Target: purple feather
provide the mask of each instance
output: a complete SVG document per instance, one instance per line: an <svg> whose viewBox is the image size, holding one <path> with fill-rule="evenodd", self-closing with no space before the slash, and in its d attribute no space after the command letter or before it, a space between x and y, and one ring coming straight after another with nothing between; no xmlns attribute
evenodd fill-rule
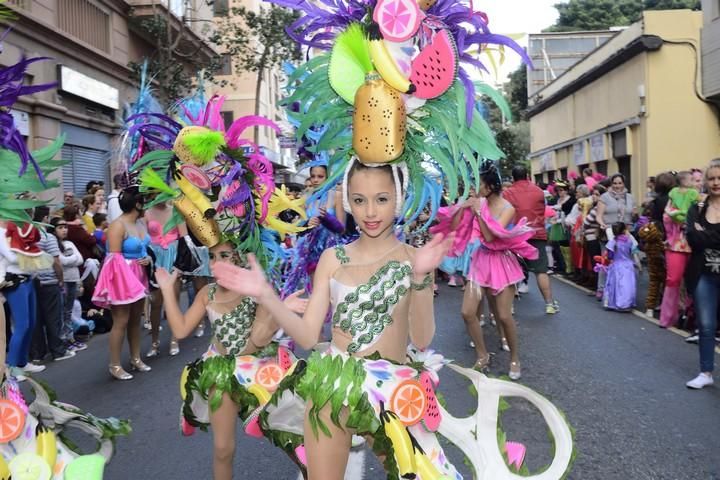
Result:
<svg viewBox="0 0 720 480"><path fill-rule="evenodd" d="M475 88L473 83L468 74L462 68L458 70L458 75L464 86L465 94L465 98L466 122L468 126L472 126L472 120L473 116L475 93Z"/></svg>

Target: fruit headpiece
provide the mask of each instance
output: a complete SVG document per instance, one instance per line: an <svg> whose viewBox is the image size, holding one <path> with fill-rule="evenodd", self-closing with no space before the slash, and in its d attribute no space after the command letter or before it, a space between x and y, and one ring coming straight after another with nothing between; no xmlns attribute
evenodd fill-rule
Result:
<svg viewBox="0 0 720 480"><path fill-rule="evenodd" d="M478 186L478 163L484 159L498 160L504 155L497 147L492 133L477 106L477 96L486 95L496 101L501 97L485 83L471 81L470 70L485 68L479 57L492 44L511 47L529 62L525 52L510 38L491 33L485 13L473 10L469 2L454 0L346 0L315 2L307 0L268 0L280 6L300 10L303 14L288 30L288 34L299 43L319 53L289 75L288 118L297 125L296 137L313 142L304 149L314 154L328 152L328 182L315 195L321 195L341 181L355 159L366 165L389 164L406 166L408 175L399 221L413 221L429 203L432 213L430 223L440 203L441 192L446 189L451 202L458 198L458 184ZM499 106L506 111L506 104L500 101Z"/></svg>
<svg viewBox="0 0 720 480"><path fill-rule="evenodd" d="M224 97L215 96L206 101L201 88L196 94L178 103L174 109L175 116L158 113L139 113L127 119L133 124L127 131L130 136L140 134L144 147L143 156L132 163L131 170L139 173L141 191L154 195L148 206L163 202L172 201L175 211L172 220L165 225L165 232L184 221L193 235L205 246L212 247L223 241L231 241L240 253L253 252L271 270L282 258L273 231L283 238L286 234L301 231L302 227L281 221L278 217L281 212L288 209L294 210L304 219L303 200L291 200L284 188L275 188L272 164L253 142L242 137L246 129L257 126L266 126L278 131L278 126L263 117L249 116L239 118L226 128L221 113Z"/></svg>

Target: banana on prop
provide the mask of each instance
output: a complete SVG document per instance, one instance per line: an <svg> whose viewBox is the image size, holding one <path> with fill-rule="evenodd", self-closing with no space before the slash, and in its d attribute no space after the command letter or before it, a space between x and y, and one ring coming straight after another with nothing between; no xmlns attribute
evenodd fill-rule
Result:
<svg viewBox="0 0 720 480"><path fill-rule="evenodd" d="M0 454L0 480L10 480L11 475L8 464L4 457Z"/></svg>
<svg viewBox="0 0 720 480"><path fill-rule="evenodd" d="M385 44L377 24L373 23L368 29L368 46L373 65L384 81L392 88L406 94L412 94L416 89L415 85L407 79L399 69L393 58L389 52Z"/></svg>
<svg viewBox="0 0 720 480"><path fill-rule="evenodd" d="M185 366L182 372L180 382L180 395L183 402L186 398L187 394L187 383L189 372L190 371L188 366Z"/></svg>
<svg viewBox="0 0 720 480"><path fill-rule="evenodd" d="M46 461L51 471L54 467L57 460L57 440L54 432L41 423L40 422L36 428L36 453Z"/></svg>
<svg viewBox="0 0 720 480"><path fill-rule="evenodd" d="M209 248L218 244L221 240L221 232L218 224L214 219L210 219L204 216L196 204L187 197L183 195L173 201L175 207L183 216L189 229L201 243Z"/></svg>
<svg viewBox="0 0 720 480"><path fill-rule="evenodd" d="M412 438L412 442L414 450L414 456L417 468L417 472L420 476L421 480L452 480L449 476L442 474L433 463L414 438Z"/></svg>
<svg viewBox="0 0 720 480"><path fill-rule="evenodd" d="M258 401L261 406L267 404L272 396L265 388L258 384L254 384L248 387L248 391L256 397Z"/></svg>
<svg viewBox="0 0 720 480"><path fill-rule="evenodd" d="M401 478L408 479L414 479L416 476L417 468L412 439L407 429L394 412L385 410L382 408L380 415L381 421L386 435L389 439L392 445L399 472Z"/></svg>
<svg viewBox="0 0 720 480"><path fill-rule="evenodd" d="M177 174L175 178L177 185L183 193L197 208L205 218L213 218L217 212L206 195L193 185L181 174Z"/></svg>

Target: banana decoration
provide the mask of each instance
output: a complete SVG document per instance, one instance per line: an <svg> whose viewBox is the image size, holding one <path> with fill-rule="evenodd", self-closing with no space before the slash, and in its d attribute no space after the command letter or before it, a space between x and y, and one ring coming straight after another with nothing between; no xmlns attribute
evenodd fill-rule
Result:
<svg viewBox="0 0 720 480"><path fill-rule="evenodd" d="M10 480L11 478L11 472L10 474L9 466L5 458L1 455L0 456L0 480Z"/></svg>
<svg viewBox="0 0 720 480"><path fill-rule="evenodd" d="M186 384L188 379L189 371L190 371L187 365L186 365L183 370L181 375L180 382L180 395L182 400L185 400L187 396L187 389Z"/></svg>
<svg viewBox="0 0 720 480"><path fill-rule="evenodd" d="M187 198L194 204L204 217L210 219L218 213L212 205L208 197L186 179L184 175L178 173L175 177L176 184Z"/></svg>
<svg viewBox="0 0 720 480"><path fill-rule="evenodd" d="M258 384L252 384L247 390L256 397L258 401L261 406L267 404L272 396L265 388Z"/></svg>
<svg viewBox="0 0 720 480"><path fill-rule="evenodd" d="M197 239L205 245L209 247L217 245L221 240L221 234L219 226L215 220L205 217L195 203L185 196L181 196L173 202L175 207L183 216L189 229Z"/></svg>
<svg viewBox="0 0 720 480"><path fill-rule="evenodd" d="M282 241L287 234L293 234L301 232L308 228L304 227L282 221L277 217L280 213L286 210L291 210L299 214L302 219L307 219L307 215L304 206L304 198L292 199L288 196L285 184L280 188L276 188L270 200L267 217L264 222L269 228L278 232ZM260 206L260 199L256 199L256 205Z"/></svg>
<svg viewBox="0 0 720 480"><path fill-rule="evenodd" d="M36 428L36 453L45 460L52 471L55 465L57 458L57 443L55 433L44 425L43 423L39 422Z"/></svg>
<svg viewBox="0 0 720 480"><path fill-rule="evenodd" d="M382 78L388 85L402 93L408 94L412 94L416 89L415 85L406 78L397 66L394 60L387 49L377 24L373 23L367 30L368 34L368 43L370 55L374 66Z"/></svg>
<svg viewBox="0 0 720 480"><path fill-rule="evenodd" d="M434 465L415 439L414 437L411 437L414 450L414 456L417 468L417 472L420 476L421 480L452 480L449 476L442 474Z"/></svg>
<svg viewBox="0 0 720 480"><path fill-rule="evenodd" d="M412 479L416 478L417 467L412 438L405 426L394 412L386 410L381 403L381 408L380 417L386 436L390 439L401 478Z"/></svg>

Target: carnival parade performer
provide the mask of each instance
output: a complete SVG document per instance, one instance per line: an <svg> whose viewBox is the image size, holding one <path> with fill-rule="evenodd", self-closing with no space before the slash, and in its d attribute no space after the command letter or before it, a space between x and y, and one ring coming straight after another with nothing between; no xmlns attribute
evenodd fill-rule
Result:
<svg viewBox="0 0 720 480"><path fill-rule="evenodd" d="M180 227L184 228L184 224L172 228L165 234L164 225L170 218L172 211L172 206L161 202L148 209L145 214L148 232L150 236L149 248L154 253L154 269L163 268L167 271L172 271L177 257L178 245L181 234ZM164 293L159 289L155 289L150 296L150 311L149 316L151 327L151 347L146 357L154 357L160 355L160 348L159 335ZM170 341L169 355L174 356L179 354L179 344L177 339L173 336ZM181 282L178 278L173 291L173 296L179 299Z"/></svg>
<svg viewBox="0 0 720 480"><path fill-rule="evenodd" d="M479 175L481 183L479 191L480 198L470 200L462 206L474 213L470 218L461 210L456 213L453 220L437 226L434 231L439 232L456 230L461 221L477 221L481 237L481 244L472 257L468 277L472 284L482 288L497 322L502 325L502 331L509 346L511 358L509 376L513 380L518 380L521 374L517 333L512 311L512 304L515 294L514 285L525 277L516 255L532 260L538 257L537 250L527 242L533 236L533 231L523 219L511 229L506 228L514 220L515 208L501 196L502 184L499 171L493 162L485 161L481 164ZM490 361L489 352L479 356L476 366L481 369L487 368ZM466 244L472 240L472 229L466 226L458 231L466 238L459 239ZM480 339L473 338L478 349Z"/></svg>
<svg viewBox="0 0 720 480"><path fill-rule="evenodd" d="M383 458L388 478L461 478L443 452L437 433L459 447L468 458L476 478L515 478L498 452L496 422L477 413L475 426L451 417L435 399L439 368L446 362L428 348L434 333L432 275L454 238L440 234L417 251L397 240L394 227L413 223L427 207L426 229L434 220L444 188L451 203L460 198L458 183L478 188L485 179L478 175L480 160L495 161L503 156L476 105L477 93L498 97L486 84L472 82L465 67L480 64L475 55L491 43L506 45L525 55L511 39L489 33L486 16L460 1L401 2L409 17L396 22L397 2L381 0L370 5L341 2L321 8L304 0L272 0L275 4L301 11L301 18L292 26L293 38L316 54L289 76L288 113L298 124L297 139L312 131L315 151L328 154L328 180L312 195L319 196L341 184L344 210L352 214L361 232L357 241L327 250L320 256L307 309L302 319L288 310L264 276L262 267L250 256L248 269L217 262L212 269L218 283L230 290L256 298L291 337L304 349L314 346L328 310L333 321L330 347L311 354L304 369L299 367L281 383L260 415L263 432L281 448L305 443L309 479L343 479L353 434L371 436L374 451ZM571 431L556 408L534 392L514 383L487 379L481 372L449 366L471 379L479 392L514 391L538 406L551 429L556 448L552 465L534 478L558 479L568 471L572 455ZM504 244L503 225L487 229Z"/></svg>
<svg viewBox="0 0 720 480"><path fill-rule="evenodd" d="M348 176L348 199L351 211L361 231L360 239L348 245L326 250L321 257L315 276L315 289L303 318L294 315L275 294L255 260L249 257L251 270L236 269L227 264L215 264L212 269L220 285L255 298L270 311L287 333L304 349L315 345L328 308L333 312L332 339L328 352L311 354L306 370L295 388L298 394L312 405L305 416L304 439L310 478L343 478L353 433L373 436L377 447L387 446L389 431L397 426L397 416L390 413L393 389L400 385L405 377L419 379L421 372L405 366L408 337L417 347L426 348L434 335L432 273L442 259L453 238L438 236L419 251L399 241L394 233L395 219L399 211L398 190L391 167L367 167L358 162L351 167ZM347 391L341 388L334 394L322 386L333 388L332 369L339 374L340 382L347 385ZM396 465L392 456L387 456L386 467L392 472L400 468L403 475L408 465ZM369 397L361 394L381 376L384 380L383 387L368 391ZM444 456L438 444L436 451L427 450L428 455ZM362 358L376 353L380 355L367 360ZM344 405L348 412L338 419ZM384 430L380 428L381 421L388 426ZM367 370L377 369L374 375Z"/></svg>
<svg viewBox="0 0 720 480"><path fill-rule="evenodd" d="M257 424L256 412L268 401L273 375L281 375L294 364L295 358L285 346L270 343L277 328L268 311L248 297L239 296L214 283L200 289L188 311L183 314L180 310L175 292L179 272L175 269L171 275L162 267L155 271L159 287L162 292L167 318L174 335L181 339L191 334L207 315L213 328L213 341L202 357L186 367L183 379L182 430L188 435L196 427L205 429L211 424L213 432L213 476L214 480L231 479L235 444L237 418L244 422L247 433L258 436L262 435ZM230 241L224 241L210 248L211 265L217 262L228 262L237 265L241 262L240 253ZM285 304L294 312L303 313L307 302L294 294L286 297Z"/></svg>
<svg viewBox="0 0 720 480"><path fill-rule="evenodd" d="M108 245L108 253L101 269L93 294L93 303L102 308L109 308L113 318L113 325L110 335L110 358L109 373L118 380L129 380L134 377L122 368L121 361L121 352L126 333L130 352L130 363L132 370L147 372L152 369L141 360L140 345L141 324L140 319L149 290L147 268L151 261L148 251L150 238L142 219L145 208L145 200L136 185L123 190L119 198L122 215L110 225L107 233Z"/></svg>
<svg viewBox="0 0 720 480"><path fill-rule="evenodd" d="M129 423L112 418L103 419L85 413L77 407L56 401L54 393L28 375L29 369L20 369L27 360L27 352L16 361L9 357L10 369L6 371L5 365L6 339L5 311L3 307L6 292L32 286L33 281L4 264L4 254L0 264L0 409L2 413L2 431L0 435L0 478L41 478L49 480L102 480L105 465L113 455L115 436L129 434ZM63 163L53 160L62 148L64 138L58 138L42 149L30 152L15 124L9 108L19 96L48 89L54 85L25 85L27 67L41 58L22 58L18 63L0 69L0 105L0 122L3 134L0 138L0 181L0 220L27 233L44 226L33 222L29 212L36 207L45 207L49 202L33 199L33 196L58 187L58 181L48 179ZM96 453L78 454L72 444L61 435L68 426L90 435L100 446ZM13 342L24 337L20 324L31 322L25 306L10 302L10 311L14 323ZM30 383L35 398L28 404L18 385L21 380ZM18 356L11 345L10 356ZM12 237L8 241L12 246Z"/></svg>
<svg viewBox="0 0 720 480"><path fill-rule="evenodd" d="M130 132L137 131L145 141L147 152L130 167L131 173L139 172L140 190L153 197L149 206L168 204L173 206L160 231L167 236L175 227L185 227L208 253L208 261L203 267L209 270L209 264L220 262L240 263L244 254L255 253L277 281L283 258L275 236L299 232L301 228L278 219L280 212L291 209L306 219L301 200L291 200L284 188L275 189L272 166L256 145L242 138L245 129L258 125L278 127L262 117L242 117L226 127L220 114L223 97L213 97L198 104L180 103L184 109L183 124L164 114L139 113ZM174 264L169 260L156 270L156 279L161 292L169 324L175 337L184 338L196 329L207 315L213 328L213 340L205 355L186 367L181 380L183 433L190 434L198 427L202 429L213 428L214 450L213 472L215 480L232 478L232 464L235 447L236 418L241 417L249 434L263 436L256 421L258 411L266 404L272 391L295 362L289 349L270 342L277 328L269 313L250 298L231 293L214 283L200 288L185 315L180 311L175 290L181 270L167 271ZM285 298L289 308L302 313L307 301L298 298L300 291ZM211 201L208 195L217 186L217 199ZM288 451L292 460L301 463L294 451ZM249 145L250 153L242 153L241 145ZM198 96L188 97L196 103ZM199 258L191 260L199 266Z"/></svg>

